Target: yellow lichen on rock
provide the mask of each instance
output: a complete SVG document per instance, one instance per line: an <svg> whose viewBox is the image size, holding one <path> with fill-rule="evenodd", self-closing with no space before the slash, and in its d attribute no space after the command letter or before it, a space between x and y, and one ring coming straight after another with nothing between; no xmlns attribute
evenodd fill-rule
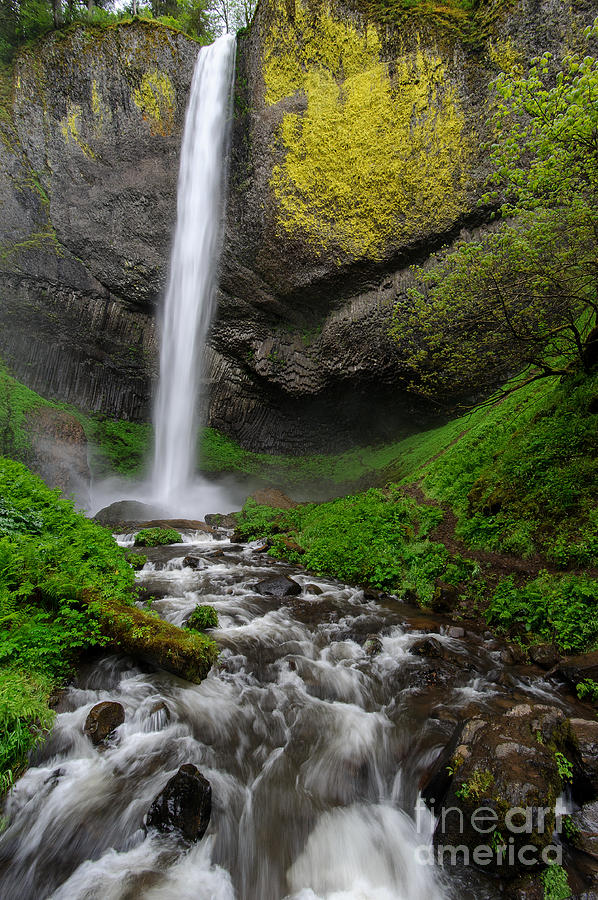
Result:
<svg viewBox="0 0 598 900"><path fill-rule="evenodd" d="M339 21L324 7L315 18L300 2L296 2L293 23L289 20L285 4L279 0L275 7L275 18L268 34L264 56L264 79L266 87L265 102L271 105L305 87L311 70L318 67L338 78L349 77L378 62L381 46L377 30L370 25L359 31L352 23Z"/></svg>
<svg viewBox="0 0 598 900"><path fill-rule="evenodd" d="M80 105L69 102L67 109L67 114L60 122L60 128L64 137L65 143L73 142L80 148L84 155L90 158L94 158L94 154L90 147L81 139L81 132L82 110Z"/></svg>
<svg viewBox="0 0 598 900"><path fill-rule="evenodd" d="M172 132L174 125L175 103L175 92L171 81L168 75L154 70L143 74L140 87L133 92L133 100L135 104L142 112L144 120L149 123L151 133L166 136Z"/></svg>
<svg viewBox="0 0 598 900"><path fill-rule="evenodd" d="M278 223L288 233L300 233L315 250L338 250L351 257L381 258L386 246L406 243L429 231L431 223L445 229L467 208L464 185L469 143L464 138L465 118L455 89L446 76L446 67L440 57L419 47L394 61L392 82L387 64L380 61L378 39L348 23L336 23L325 10L316 23L309 26L314 37L301 46L295 25L287 21L288 45L297 49L282 55L276 64L266 52L265 65L266 102L273 102L302 89L308 100L305 114L286 113L277 132L284 158L272 171L271 184L276 198ZM285 23L278 21L272 45L280 48ZM302 23L301 5L296 3L297 22Z"/></svg>
<svg viewBox="0 0 598 900"><path fill-rule="evenodd" d="M496 39L489 42L488 49L489 56L494 65L502 71L506 73L510 73L518 69L522 70L523 54L517 48L510 37L505 40Z"/></svg>
<svg viewBox="0 0 598 900"><path fill-rule="evenodd" d="M110 107L105 104L102 99L101 93L96 80L94 79L91 86L91 103L96 122L97 129L101 129L104 124L109 123L112 117Z"/></svg>

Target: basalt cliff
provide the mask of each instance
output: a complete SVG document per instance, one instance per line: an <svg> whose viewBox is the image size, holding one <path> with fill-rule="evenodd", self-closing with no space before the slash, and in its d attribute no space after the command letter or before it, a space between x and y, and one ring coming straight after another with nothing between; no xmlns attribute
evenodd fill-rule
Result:
<svg viewBox="0 0 598 900"><path fill-rule="evenodd" d="M471 14L427 5L408 10L361 0L339 3L261 0L252 27L238 38L228 197L217 314L210 338L205 376L211 382L209 421L250 449L296 453L340 448L351 442L368 443L430 422L431 410L408 391L400 347L387 336L397 299L408 328L410 266L489 219L478 203L486 177L490 81L541 52L576 48L595 11L591 2L561 3L556 0L482 1ZM178 156L197 43L163 26L137 20L111 27L75 27L55 33L19 53L3 83L0 154L0 354L18 377L42 393L121 418L147 419L157 366L155 315L167 275L169 244L175 216Z"/></svg>

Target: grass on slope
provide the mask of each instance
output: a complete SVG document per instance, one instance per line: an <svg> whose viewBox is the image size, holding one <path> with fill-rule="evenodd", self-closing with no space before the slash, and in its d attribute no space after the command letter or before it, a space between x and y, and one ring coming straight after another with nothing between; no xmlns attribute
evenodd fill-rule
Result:
<svg viewBox="0 0 598 900"><path fill-rule="evenodd" d="M205 637L180 630L133 606L134 572L109 532L74 511L71 502L63 500L18 462L0 457L0 794L9 787L14 777L25 764L28 751L42 738L52 719L49 703L52 692L68 678L80 651L114 641L129 650L151 644L151 652L178 654L192 662L198 676L214 660L214 645Z"/></svg>
<svg viewBox="0 0 598 900"><path fill-rule="evenodd" d="M244 537L272 536L272 554L299 561L316 572L352 581L402 591L413 589L423 605L433 601L441 582L457 584L462 611L483 610L488 620L517 636L554 641L564 650L578 651L595 646L598 640L598 581L582 569L598 567L596 524L598 520L598 377L576 377L560 383L539 382L443 427L410 438L397 445L397 458L385 472L393 483L384 490L378 489L322 504L309 504L290 511L271 510L248 501L241 516L240 531ZM451 508L457 517L457 535L463 538L474 559L466 563L467 549L459 554L433 538L431 512L440 518L442 503ZM407 499L401 491L416 482L439 505L432 507ZM508 574L509 556L530 560L529 565Z"/></svg>

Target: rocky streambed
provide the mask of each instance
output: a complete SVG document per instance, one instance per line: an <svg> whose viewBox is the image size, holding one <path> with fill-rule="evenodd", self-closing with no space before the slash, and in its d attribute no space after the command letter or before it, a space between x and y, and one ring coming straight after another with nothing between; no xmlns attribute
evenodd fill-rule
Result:
<svg viewBox="0 0 598 900"><path fill-rule="evenodd" d="M577 702L539 669L505 664L504 646L488 633L472 633L438 616L430 617L392 597L375 596L272 560L255 545L232 544L226 534L185 534L186 544L143 550L149 560L137 576L142 590L139 603L175 625L183 625L199 603L215 607L220 623L211 633L221 648L220 664L198 685L123 656L107 655L87 664L61 699L53 733L5 803L6 828L0 840L0 897L33 900L234 899L252 900L369 898L373 900L452 898L543 897L537 862L563 862L574 894L590 899L598 870L598 811L591 802L598 793L598 724L590 708ZM132 535L120 535L122 544L132 545Z"/></svg>

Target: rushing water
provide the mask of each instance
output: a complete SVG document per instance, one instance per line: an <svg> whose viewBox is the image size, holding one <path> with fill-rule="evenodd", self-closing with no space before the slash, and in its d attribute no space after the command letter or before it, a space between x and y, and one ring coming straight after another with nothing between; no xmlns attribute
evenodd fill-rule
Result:
<svg viewBox="0 0 598 900"><path fill-rule="evenodd" d="M199 53L193 78L182 143L177 202L177 220L170 263L170 271L163 315L160 358L160 379L155 412L155 453L153 477L153 492L156 500L169 504L185 493L194 473L196 456L198 391L201 376L203 347L211 320L220 242L225 179L225 165L235 47L235 38L225 35Z"/></svg>
<svg viewBox="0 0 598 900"><path fill-rule="evenodd" d="M309 576L243 547L201 536L202 543L149 550L151 561L138 576L141 585L157 597L152 606L164 618L181 625L199 600L214 605L221 621L214 635L222 649L220 665L198 686L115 655L92 662L62 698L53 733L33 766L15 787L6 804L8 828L0 840L0 896L5 900L298 900L430 900L498 897L497 888L473 872L444 879L437 869L417 863L417 851L431 840L430 815L415 814L419 780L448 738L457 719L537 695L538 688L501 668L496 647L479 636L462 641L441 633L436 636L462 665L446 670L408 652L427 629L443 628L393 599L383 604L366 600L360 590ZM207 835L190 849L171 836L143 832L143 820L152 800L183 763L195 763L213 786L213 811ZM127 719L105 749L97 751L82 732L86 717L93 704L108 699L122 702ZM300 596L278 600L261 596L252 588L261 578L280 572L291 574L303 587ZM205 557L199 571L182 567L182 556L190 551ZM366 638L373 632L381 639L373 654ZM540 680L541 698L555 694Z"/></svg>

